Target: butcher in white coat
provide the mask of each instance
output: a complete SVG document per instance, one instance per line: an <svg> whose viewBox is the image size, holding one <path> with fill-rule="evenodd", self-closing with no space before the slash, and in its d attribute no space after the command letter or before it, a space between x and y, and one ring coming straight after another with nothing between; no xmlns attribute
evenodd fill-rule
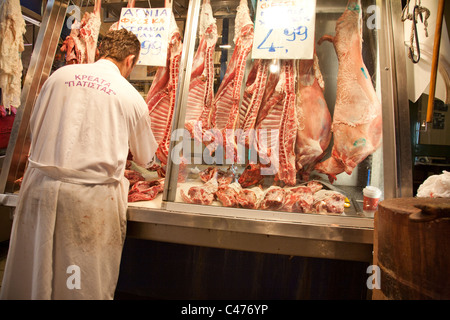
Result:
<svg viewBox="0 0 450 320"><path fill-rule="evenodd" d="M113 299L118 278L121 256L126 230L126 216L129 181L123 176L129 150L137 164L146 167L151 163L157 147L151 128L147 105L142 97L126 79L134 68L140 52L140 42L132 33L123 29L109 32L104 38L99 48L101 58L93 64L69 65L56 70L44 84L37 100L30 120L31 144L28 167L24 176L14 217L9 250L0 295L0 299Z"/></svg>

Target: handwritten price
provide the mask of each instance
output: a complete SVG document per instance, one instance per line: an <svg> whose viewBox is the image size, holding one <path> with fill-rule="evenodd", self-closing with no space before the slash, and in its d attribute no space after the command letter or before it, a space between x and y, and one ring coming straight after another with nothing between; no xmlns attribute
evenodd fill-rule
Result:
<svg viewBox="0 0 450 320"><path fill-rule="evenodd" d="M299 26L292 29L287 29L289 28L284 29L283 33L286 37L284 40L292 42L297 40L301 42L306 40L308 37L308 28L305 26ZM274 45L274 36L270 37L274 29L269 29L266 35L257 47L258 49L263 50L267 50L270 52L274 52L278 49L283 49L285 46L278 46ZM287 53L289 49L285 49ZM267 44L270 43L270 45Z"/></svg>

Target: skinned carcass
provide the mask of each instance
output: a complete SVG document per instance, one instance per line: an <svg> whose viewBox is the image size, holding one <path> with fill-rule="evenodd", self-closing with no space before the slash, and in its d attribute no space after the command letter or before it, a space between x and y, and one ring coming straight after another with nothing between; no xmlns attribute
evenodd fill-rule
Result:
<svg viewBox="0 0 450 320"><path fill-rule="evenodd" d="M76 64L91 63L95 62L95 59L98 52L97 45L101 23L101 0L96 0L94 6L93 13L85 12L85 13L81 21L73 23L70 35L66 37L60 49L62 52L66 52L66 64Z"/></svg>
<svg viewBox="0 0 450 320"><path fill-rule="evenodd" d="M2 105L9 111L11 106L20 107L21 86L22 72L23 68L20 53L24 51L24 45L23 36L26 31L25 26L25 22L22 16L20 3L19 0L5 0L0 2L0 85L3 101L0 101L0 105Z"/></svg>
<svg viewBox="0 0 450 320"><path fill-rule="evenodd" d="M166 66L158 68L151 86L148 92L146 100L149 110L151 121L152 130L158 145L156 155L162 165L166 165L167 163L172 125L175 103L176 92L178 84L179 66L181 57L182 47L181 35L172 12L170 27L170 32Z"/></svg>
<svg viewBox="0 0 450 320"><path fill-rule="evenodd" d="M381 144L382 134L382 120L381 105L375 91L369 74L362 57L362 9L360 0L349 0L345 11L338 20L336 26L336 33L335 37L323 36L319 43L325 40L333 42L338 59L339 65L337 80L337 94L332 126L334 144L330 158L316 165L315 170L327 174L330 182L335 182L337 174L344 172L351 174L355 167L369 155L376 151Z"/></svg>
<svg viewBox="0 0 450 320"><path fill-rule="evenodd" d="M297 172L302 180L308 181L310 173L314 167L323 157L331 139L331 116L323 94L324 86L322 75L320 71L317 55L314 53L314 59L310 60L296 60L295 65L297 84L296 103L298 124L295 148Z"/></svg>
<svg viewBox="0 0 450 320"><path fill-rule="evenodd" d="M213 16L212 8L209 0L204 0L200 14L199 31L200 42L198 48L194 57L189 88L189 92L187 100L187 107L185 119L185 127L190 132L192 137L194 137L194 129L200 128L208 129L210 122L210 117L214 95L214 56L215 46L218 38L216 21ZM203 140L202 139L201 129L195 138L199 141Z"/></svg>
<svg viewBox="0 0 450 320"><path fill-rule="evenodd" d="M270 74L267 83L264 98L257 117L256 125L257 148L260 158L265 155L270 157L272 162L276 168L275 180L279 183L294 187L296 183L295 145L298 125L296 105L295 78L293 60L283 60L281 66L279 74ZM270 130L279 134L270 134L267 142L262 144L261 135L262 129ZM278 159L271 149L274 147L278 149Z"/></svg>
<svg viewBox="0 0 450 320"><path fill-rule="evenodd" d="M210 127L216 129L220 132L219 136L215 135L214 139L220 140L214 142L214 146L221 145L225 147L225 158L236 160L237 152L236 140L234 136L234 130L239 126L239 108L241 93L241 89L244 77L247 57L251 50L253 42L254 30L253 23L250 17L247 0L241 0L237 10L235 22L235 38L234 36L235 47L231 58L228 64L227 70L215 96L211 113L211 122Z"/></svg>

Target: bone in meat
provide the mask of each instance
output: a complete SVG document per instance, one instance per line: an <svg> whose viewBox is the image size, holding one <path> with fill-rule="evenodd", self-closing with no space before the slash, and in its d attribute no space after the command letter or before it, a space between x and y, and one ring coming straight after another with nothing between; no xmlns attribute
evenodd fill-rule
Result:
<svg viewBox="0 0 450 320"><path fill-rule="evenodd" d="M228 207L238 207L239 202L237 196L238 198L239 193L242 189L239 183L235 182L230 184L219 185L218 190L215 194L217 198L222 204L223 206Z"/></svg>
<svg viewBox="0 0 450 320"><path fill-rule="evenodd" d="M243 144L248 148L252 146L254 137L250 135L255 127L258 112L263 99L268 73L268 60L263 60L259 59L254 61L251 69L247 78L246 84L241 106L239 110L239 128L242 129L244 136L238 138L238 143Z"/></svg>
<svg viewBox="0 0 450 320"><path fill-rule="evenodd" d="M95 62L95 58L98 51L97 47L98 37L100 32L101 20L101 0L95 0L94 9L92 13L86 12L85 13L81 21L73 23L70 35L66 37L60 49L62 52L66 52L66 64L78 64L91 63Z"/></svg>
<svg viewBox="0 0 450 320"><path fill-rule="evenodd" d="M240 207L248 209L257 209L259 208L261 203L264 198L264 191L259 187L252 187L254 188L246 189L241 189L238 195L237 196L237 200L239 204Z"/></svg>
<svg viewBox="0 0 450 320"><path fill-rule="evenodd" d="M265 192L264 198L261 204L261 209L266 210L277 210L281 209L285 201L286 190L278 186L270 186Z"/></svg>
<svg viewBox="0 0 450 320"><path fill-rule="evenodd" d="M297 169L301 179L308 182L310 173L314 167L323 157L331 139L331 116L323 94L324 86L322 75L319 68L318 59L316 53L313 60L299 60L295 62L295 68L297 75L297 86L296 101L298 125L295 149Z"/></svg>
<svg viewBox="0 0 450 320"><path fill-rule="evenodd" d="M313 197L313 193L310 187L304 186L301 186L288 189L285 196L285 201L282 210L290 212L304 213L308 213L312 211Z"/></svg>
<svg viewBox="0 0 450 320"><path fill-rule="evenodd" d="M21 7L18 0L6 0L1 2L0 7L0 86L2 94L2 101L5 108L9 110L11 106L20 107L21 86L22 72L23 68L20 53L24 51L23 35L26 31L25 27L25 23L21 13Z"/></svg>
<svg viewBox="0 0 450 320"><path fill-rule="evenodd" d="M211 116L211 127L220 130L222 141L218 142L225 147L227 152L225 154L226 158L235 160L237 155L237 150L236 143L233 132L238 126L239 112L239 105L241 93L241 88L244 76L247 57L250 52L252 47L254 34L253 23L250 18L247 0L241 0L237 9L237 13L235 21L235 38L234 36L235 47L224 77L215 96ZM227 130L231 131L227 138Z"/></svg>
<svg viewBox="0 0 450 320"><path fill-rule="evenodd" d="M218 190L218 183L216 177L214 177L207 182L201 186L190 187L186 195L183 189L180 189L180 195L184 202L194 204L210 205L214 200L214 195Z"/></svg>
<svg viewBox="0 0 450 320"><path fill-rule="evenodd" d="M163 165L167 164L174 109L176 92L178 84L179 66L181 57L182 47L181 36L174 17L172 13L170 26L171 30L167 56L167 64L163 67L158 67L156 74L148 93L146 100L149 110L151 121L152 130L158 145L156 155Z"/></svg>
<svg viewBox="0 0 450 320"><path fill-rule="evenodd" d="M329 190L318 190L314 195L314 200L312 205L313 209L316 213L344 213L345 196L338 192Z"/></svg>
<svg viewBox="0 0 450 320"><path fill-rule="evenodd" d="M382 122L381 105L375 91L369 74L362 57L362 10L360 1L350 0L344 13L337 21L335 37L325 36L321 39L333 42L338 59L339 65L337 80L337 94L332 126L334 141L331 157L317 165L316 170L328 175L330 182L334 182L336 175L345 172L350 175L354 168L369 155L376 151L381 144L382 132Z"/></svg>
<svg viewBox="0 0 450 320"><path fill-rule="evenodd" d="M164 179L159 179L152 181L138 181L134 183L130 190L128 194L128 202L145 201L150 201L156 198L159 193L163 191L164 187Z"/></svg>
<svg viewBox="0 0 450 320"><path fill-rule="evenodd" d="M278 159L271 159L278 168L276 176L276 180L293 187L296 183L295 146L298 125L297 120L295 101L296 100L295 85L295 77L293 65L293 60L283 60L282 62L279 76L273 74L269 75L265 96L263 103L258 114L256 125L257 131L258 146L257 146L260 157L265 154L267 155L271 154L271 150L264 150L260 135L261 129L269 129L278 131L278 135L269 135L269 141L265 144L270 148L274 146L278 148Z"/></svg>
<svg viewBox="0 0 450 320"><path fill-rule="evenodd" d="M200 18L199 34L200 40L198 48L194 57L191 75L185 120L185 127L190 132L193 138L195 128L200 127L206 130L210 123L209 117L211 112L214 95L214 56L215 46L218 38L216 21L213 16L212 8L209 0L203 2ZM201 132L196 136L197 140L201 141Z"/></svg>

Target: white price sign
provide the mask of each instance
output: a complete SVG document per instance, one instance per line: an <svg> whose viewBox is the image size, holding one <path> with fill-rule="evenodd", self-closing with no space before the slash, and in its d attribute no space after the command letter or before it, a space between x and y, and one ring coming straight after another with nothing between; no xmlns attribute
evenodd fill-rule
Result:
<svg viewBox="0 0 450 320"><path fill-rule="evenodd" d="M165 8L122 8L121 15L119 22L119 29L124 28L134 33L138 38L141 43L141 50L139 60L137 64L141 65L162 66L166 66L166 61L169 38L169 30L171 18L171 9Z"/></svg>
<svg viewBox="0 0 450 320"><path fill-rule="evenodd" d="M252 51L252 59L313 59L315 31L315 22L316 0L257 0L257 8L255 22L255 29L253 46Z"/></svg>

